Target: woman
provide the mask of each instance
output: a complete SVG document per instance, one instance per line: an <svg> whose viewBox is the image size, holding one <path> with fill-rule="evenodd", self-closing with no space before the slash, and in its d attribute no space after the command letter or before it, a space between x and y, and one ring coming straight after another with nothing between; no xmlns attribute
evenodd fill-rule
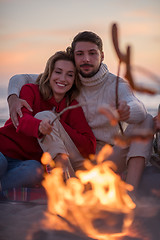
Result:
<svg viewBox="0 0 160 240"><path fill-rule="evenodd" d="M22 109L23 115L19 120L19 124L16 130L10 118L5 124L4 127L0 128L0 190L4 190L15 187L26 186L33 186L38 183L40 183L43 177L43 169L40 162L43 151L49 152L56 163L61 163L64 167L69 169L70 176L74 176L73 167L75 171L83 165L83 157L86 157L90 154L95 153L96 141L94 136L84 116L82 108L80 107L68 110L61 115L59 120L57 119L52 125L51 123L58 113L68 106L72 106L77 104L77 101L73 99L79 94L80 86L73 59L69 53L65 52L58 52L48 59L44 73L39 75L36 84L28 84L23 87L20 94L20 97L28 102L34 111L32 113L25 108ZM71 156L72 166L69 157L70 159Z"/></svg>

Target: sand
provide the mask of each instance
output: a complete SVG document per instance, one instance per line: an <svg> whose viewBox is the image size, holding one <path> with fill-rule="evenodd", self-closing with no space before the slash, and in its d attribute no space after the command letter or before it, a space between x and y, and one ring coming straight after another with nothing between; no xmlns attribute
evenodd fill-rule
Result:
<svg viewBox="0 0 160 240"><path fill-rule="evenodd" d="M16 202L18 203L4 202L0 202L0 239L3 240L59 240L87 240L92 239L79 232L71 233L68 232L63 229L59 230L55 230L53 224L53 229L47 229L43 224L42 220L46 219L45 213L47 210L47 205L43 204ZM160 219L160 201L152 198L148 199L144 198L137 202L137 206L134 212L134 220L129 230L128 231L127 236L119 238L114 238L120 240L156 240L160 239L160 225L159 227ZM56 217L58 221L59 216L54 216L55 225L57 224ZM105 226L102 228L105 229Z"/></svg>

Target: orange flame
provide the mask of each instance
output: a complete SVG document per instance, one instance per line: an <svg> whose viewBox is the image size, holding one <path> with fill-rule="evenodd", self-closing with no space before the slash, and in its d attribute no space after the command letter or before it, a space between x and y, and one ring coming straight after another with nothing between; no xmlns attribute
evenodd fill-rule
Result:
<svg viewBox="0 0 160 240"><path fill-rule="evenodd" d="M58 215L77 228L88 236L98 239L106 239L116 233L124 232L127 224L131 224L132 218L132 211L135 207L135 205L132 201L127 192L132 190L132 186L125 183L121 179L113 170L115 170L115 165L109 161L102 161L113 151L110 146L106 145L102 150L97 157L97 165L89 164L89 160L86 160L85 166L89 167L85 170L79 170L76 174L76 178L71 178L64 182L63 176L63 170L60 168L55 168L50 172L52 173L45 176L45 180L42 183L46 190L48 197L48 211L54 215L46 214L47 218L45 225L49 227L49 223L52 222L53 216ZM98 221L102 222L103 228L99 226Z"/></svg>

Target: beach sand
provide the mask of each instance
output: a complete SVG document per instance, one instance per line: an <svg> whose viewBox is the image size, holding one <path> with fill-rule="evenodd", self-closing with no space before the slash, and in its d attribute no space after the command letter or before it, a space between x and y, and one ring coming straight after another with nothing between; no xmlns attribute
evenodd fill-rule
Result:
<svg viewBox="0 0 160 240"><path fill-rule="evenodd" d="M53 229L48 229L43 226L42 220L45 219L45 212L47 209L47 205L42 205L19 203L14 204L9 202L7 203L0 203L0 239L3 240L66 240L89 240L93 239L79 233L71 233L62 228L61 230L55 230L53 224ZM145 240L156 240L160 239L160 229L159 225L160 221L160 203L153 201L153 199L143 199L143 201L139 202L134 212L134 220L131 226L128 231L127 235L124 237L115 238L114 240ZM100 220L98 220L100 225L102 224ZM56 219L55 222L56 225ZM111 240L111 238L108 239Z"/></svg>

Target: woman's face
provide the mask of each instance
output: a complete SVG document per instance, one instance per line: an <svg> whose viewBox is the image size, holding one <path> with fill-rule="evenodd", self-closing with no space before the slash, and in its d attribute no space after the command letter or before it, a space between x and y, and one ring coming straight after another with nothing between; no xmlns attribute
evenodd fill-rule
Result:
<svg viewBox="0 0 160 240"><path fill-rule="evenodd" d="M65 95L66 92L70 90L73 84L75 77L75 68L74 64L70 61L64 60L57 60L55 64L54 69L50 78L50 85L52 89L53 93L54 96L57 102L61 101Z"/></svg>

